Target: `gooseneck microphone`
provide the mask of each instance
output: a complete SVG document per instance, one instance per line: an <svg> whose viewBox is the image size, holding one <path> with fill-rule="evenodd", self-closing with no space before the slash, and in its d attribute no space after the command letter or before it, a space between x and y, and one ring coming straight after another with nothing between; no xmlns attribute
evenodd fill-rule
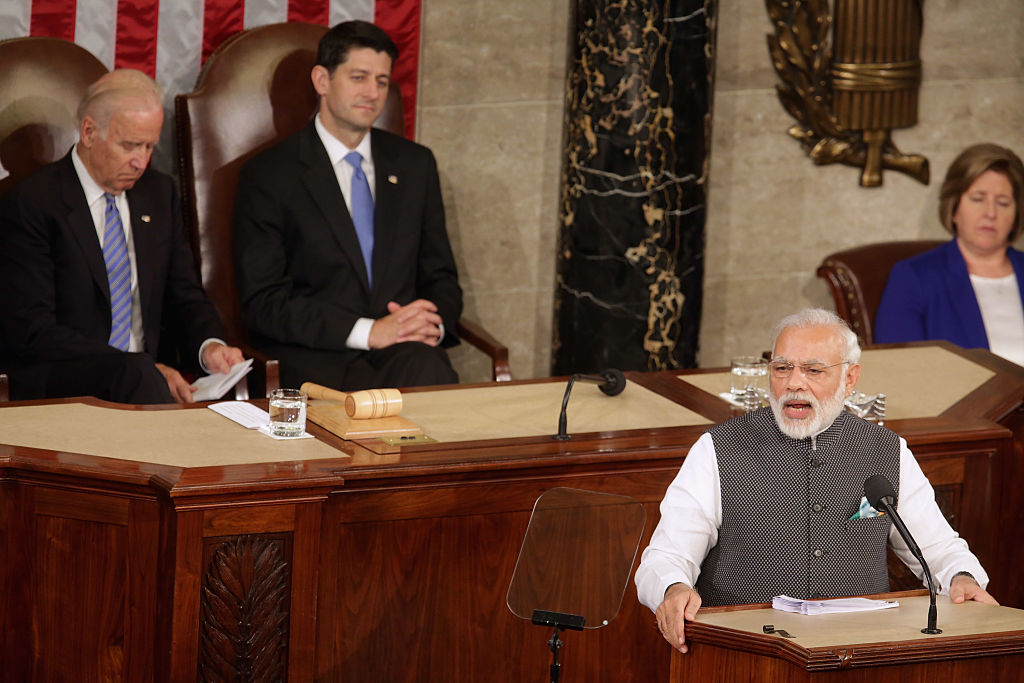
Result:
<svg viewBox="0 0 1024 683"><path fill-rule="evenodd" d="M621 371L614 369L608 369L598 375L575 374L570 377L564 394L558 422L558 433L551 438L558 440L568 440L572 437L567 434L567 406L572 388L576 381L584 381L598 384L601 391L608 396L615 396L623 392L626 385L626 379Z"/></svg>
<svg viewBox="0 0 1024 683"><path fill-rule="evenodd" d="M896 495L892 485L887 478L881 475L873 475L866 480L864 484L865 496L870 504L877 510L881 510L891 517L893 524L907 545L910 551L922 566L927 581L930 598L927 628L921 629L922 633L931 634L938 634L943 632L937 628L936 592L932 575L928 566L918 546L897 512L896 507Z"/></svg>

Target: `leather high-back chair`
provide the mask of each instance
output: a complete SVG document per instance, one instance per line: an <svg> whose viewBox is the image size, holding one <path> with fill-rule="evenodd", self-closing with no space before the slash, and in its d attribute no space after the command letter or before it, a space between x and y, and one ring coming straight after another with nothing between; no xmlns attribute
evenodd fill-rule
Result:
<svg viewBox="0 0 1024 683"><path fill-rule="evenodd" d="M17 182L43 166L64 157L77 138L77 107L90 84L108 71L103 64L84 48L65 40L43 37L29 37L0 41L0 195L4 194Z"/></svg>
<svg viewBox="0 0 1024 683"><path fill-rule="evenodd" d="M29 37L0 41L0 197L18 182L43 166L64 157L77 139L77 107L90 84L107 72L105 66L84 48L64 40L45 37ZM8 377L0 371L0 402L9 400Z"/></svg>
<svg viewBox="0 0 1024 683"><path fill-rule="evenodd" d="M175 98L183 213L192 234L203 283L227 327L230 341L243 346L249 354L256 355L247 345L235 278L231 245L233 207L241 166L257 153L303 128L310 120L319 104L309 75L315 63L317 44L327 29L321 26L299 23L281 23L246 30L227 40L213 53L201 71L194 91ZM494 379L510 379L507 349L478 326L460 319L457 334L491 356ZM404 134L401 95L396 83L391 86L383 112L374 125L398 134Z"/></svg>
<svg viewBox="0 0 1024 683"><path fill-rule="evenodd" d="M939 240L917 240L874 243L837 252L827 256L817 270L817 276L826 280L832 294L837 314L846 321L857 335L861 345L872 344L874 340L874 321L890 271L895 263L939 246L946 242Z"/></svg>

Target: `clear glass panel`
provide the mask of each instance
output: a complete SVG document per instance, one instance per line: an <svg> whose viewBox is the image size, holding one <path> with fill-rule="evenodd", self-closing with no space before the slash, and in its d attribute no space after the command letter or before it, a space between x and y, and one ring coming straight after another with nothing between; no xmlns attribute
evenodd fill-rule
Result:
<svg viewBox="0 0 1024 683"><path fill-rule="evenodd" d="M555 488L544 493L536 501L507 596L507 605L516 616L530 620L535 609L584 616L586 628L599 628L612 620L618 612L645 524L646 514L641 503L629 497L568 488Z"/></svg>

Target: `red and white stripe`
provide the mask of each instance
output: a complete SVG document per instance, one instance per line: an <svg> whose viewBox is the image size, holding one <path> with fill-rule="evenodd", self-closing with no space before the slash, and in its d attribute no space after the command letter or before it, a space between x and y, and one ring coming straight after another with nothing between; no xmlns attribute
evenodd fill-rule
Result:
<svg viewBox="0 0 1024 683"><path fill-rule="evenodd" d="M0 14L0 40L25 36L51 36L73 41L88 50L109 68L135 68L147 73L166 89L169 101L176 94L192 91L201 65L220 43L241 30L271 23L290 21L313 23L331 26L347 19L374 21L386 31L398 45L400 56L393 69L393 78L402 85L407 134L413 137L418 73L421 0L162 0L6 0Z"/></svg>

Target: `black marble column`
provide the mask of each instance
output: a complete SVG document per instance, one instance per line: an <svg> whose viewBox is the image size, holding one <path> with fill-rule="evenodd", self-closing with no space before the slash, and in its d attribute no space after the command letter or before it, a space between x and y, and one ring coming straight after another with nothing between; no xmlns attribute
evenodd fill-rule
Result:
<svg viewBox="0 0 1024 683"><path fill-rule="evenodd" d="M596 372L608 368L644 370L695 366L701 312L707 160L709 154L716 0L575 0L566 99L562 185L552 373Z"/></svg>

